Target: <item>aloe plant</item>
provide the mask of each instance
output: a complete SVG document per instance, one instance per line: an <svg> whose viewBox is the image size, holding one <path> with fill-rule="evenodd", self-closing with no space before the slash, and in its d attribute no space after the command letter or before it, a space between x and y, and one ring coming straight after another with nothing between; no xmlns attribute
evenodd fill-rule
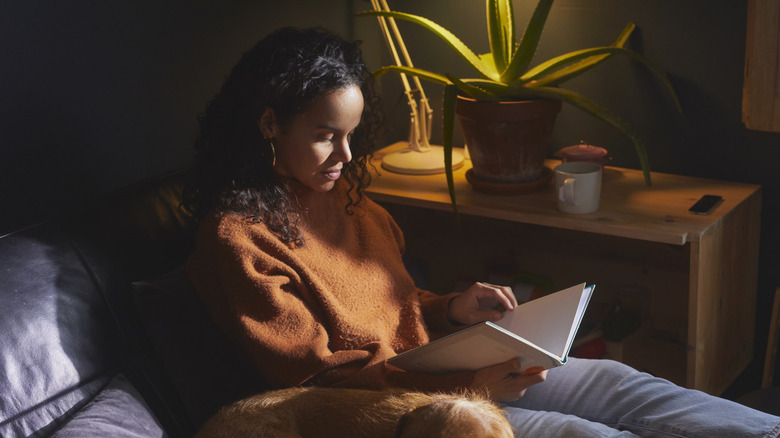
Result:
<svg viewBox="0 0 780 438"><path fill-rule="evenodd" d="M522 100L543 98L558 99L574 106L617 128L628 136L633 143L642 168L646 185L652 184L647 154L644 142L631 126L604 108L579 93L559 87L560 84L589 70L614 55L623 55L639 62L659 77L671 95L678 112L681 106L665 72L637 52L625 48L625 44L636 27L632 22L627 25L612 45L579 50L561 55L530 67L550 10L554 0L539 0L519 43L516 42L514 14L511 0L486 0L487 22L491 52L479 56L451 32L427 18L397 11L369 11L358 13L363 16L385 16L408 21L422 26L444 40L469 64L479 73L479 78L460 78L448 73L437 73L422 69L403 66L385 66L373 73L380 76L390 71L408 74L445 86L443 106L443 143L445 154L445 166L450 196L456 209L451 159L456 100L459 93L480 100Z"/></svg>

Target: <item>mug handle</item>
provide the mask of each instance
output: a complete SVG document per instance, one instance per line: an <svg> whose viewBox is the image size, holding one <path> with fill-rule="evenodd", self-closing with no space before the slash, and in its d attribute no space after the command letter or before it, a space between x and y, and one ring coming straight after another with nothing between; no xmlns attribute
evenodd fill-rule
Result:
<svg viewBox="0 0 780 438"><path fill-rule="evenodd" d="M574 189L575 183L575 178L565 178L564 182L559 189L559 199L565 203L573 205L577 205Z"/></svg>

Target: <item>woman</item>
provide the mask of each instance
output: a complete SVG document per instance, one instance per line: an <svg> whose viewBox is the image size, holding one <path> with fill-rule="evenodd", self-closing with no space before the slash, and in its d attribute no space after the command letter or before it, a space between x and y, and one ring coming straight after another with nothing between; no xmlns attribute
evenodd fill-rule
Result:
<svg viewBox="0 0 780 438"><path fill-rule="evenodd" d="M370 75L356 46L320 29L299 30L284 28L266 37L242 58L200 120L201 134L196 143L198 168L196 179L185 193L186 203L199 221L197 248L187 264L188 273L219 327L247 351L268 382L275 387L306 385L365 388L401 387L423 391L455 391L472 388L486 392L495 400L503 403L509 419L522 435L563 436L569 433L594 435L745 436L778 436L780 419L695 391L686 390L611 361L572 360L565 366L532 375L519 375L517 360L473 372L433 375L406 372L386 364L390 357L470 324L501 318L497 308L512 309L517 305L510 288L478 283L461 294L437 295L417 289L402 264L403 236L389 214L363 194L370 180L368 159L378 127L377 104Z"/></svg>

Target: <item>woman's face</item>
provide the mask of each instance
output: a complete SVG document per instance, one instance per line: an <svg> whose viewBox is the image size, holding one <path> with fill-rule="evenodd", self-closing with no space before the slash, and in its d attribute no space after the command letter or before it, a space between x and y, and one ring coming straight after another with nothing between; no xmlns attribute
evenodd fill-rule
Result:
<svg viewBox="0 0 780 438"><path fill-rule="evenodd" d="M259 122L263 134L268 138L273 138L276 157L275 171L281 175L291 177L315 191L324 192L331 190L340 176L344 164L351 160L350 140L355 129L360 121L364 103L362 93L357 86L351 85L335 91L313 102L307 111L294 117L290 123L284 126L279 125L270 107L265 110Z"/></svg>

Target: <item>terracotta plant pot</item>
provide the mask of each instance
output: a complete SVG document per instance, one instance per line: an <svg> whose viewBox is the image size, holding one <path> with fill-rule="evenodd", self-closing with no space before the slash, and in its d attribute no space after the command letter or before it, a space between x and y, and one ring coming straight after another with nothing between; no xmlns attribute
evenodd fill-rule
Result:
<svg viewBox="0 0 780 438"><path fill-rule="evenodd" d="M459 95L456 110L473 166L473 178L489 183L521 184L534 182L543 179L544 161L547 156L555 119L561 108L561 102L557 100L499 101L479 101Z"/></svg>

